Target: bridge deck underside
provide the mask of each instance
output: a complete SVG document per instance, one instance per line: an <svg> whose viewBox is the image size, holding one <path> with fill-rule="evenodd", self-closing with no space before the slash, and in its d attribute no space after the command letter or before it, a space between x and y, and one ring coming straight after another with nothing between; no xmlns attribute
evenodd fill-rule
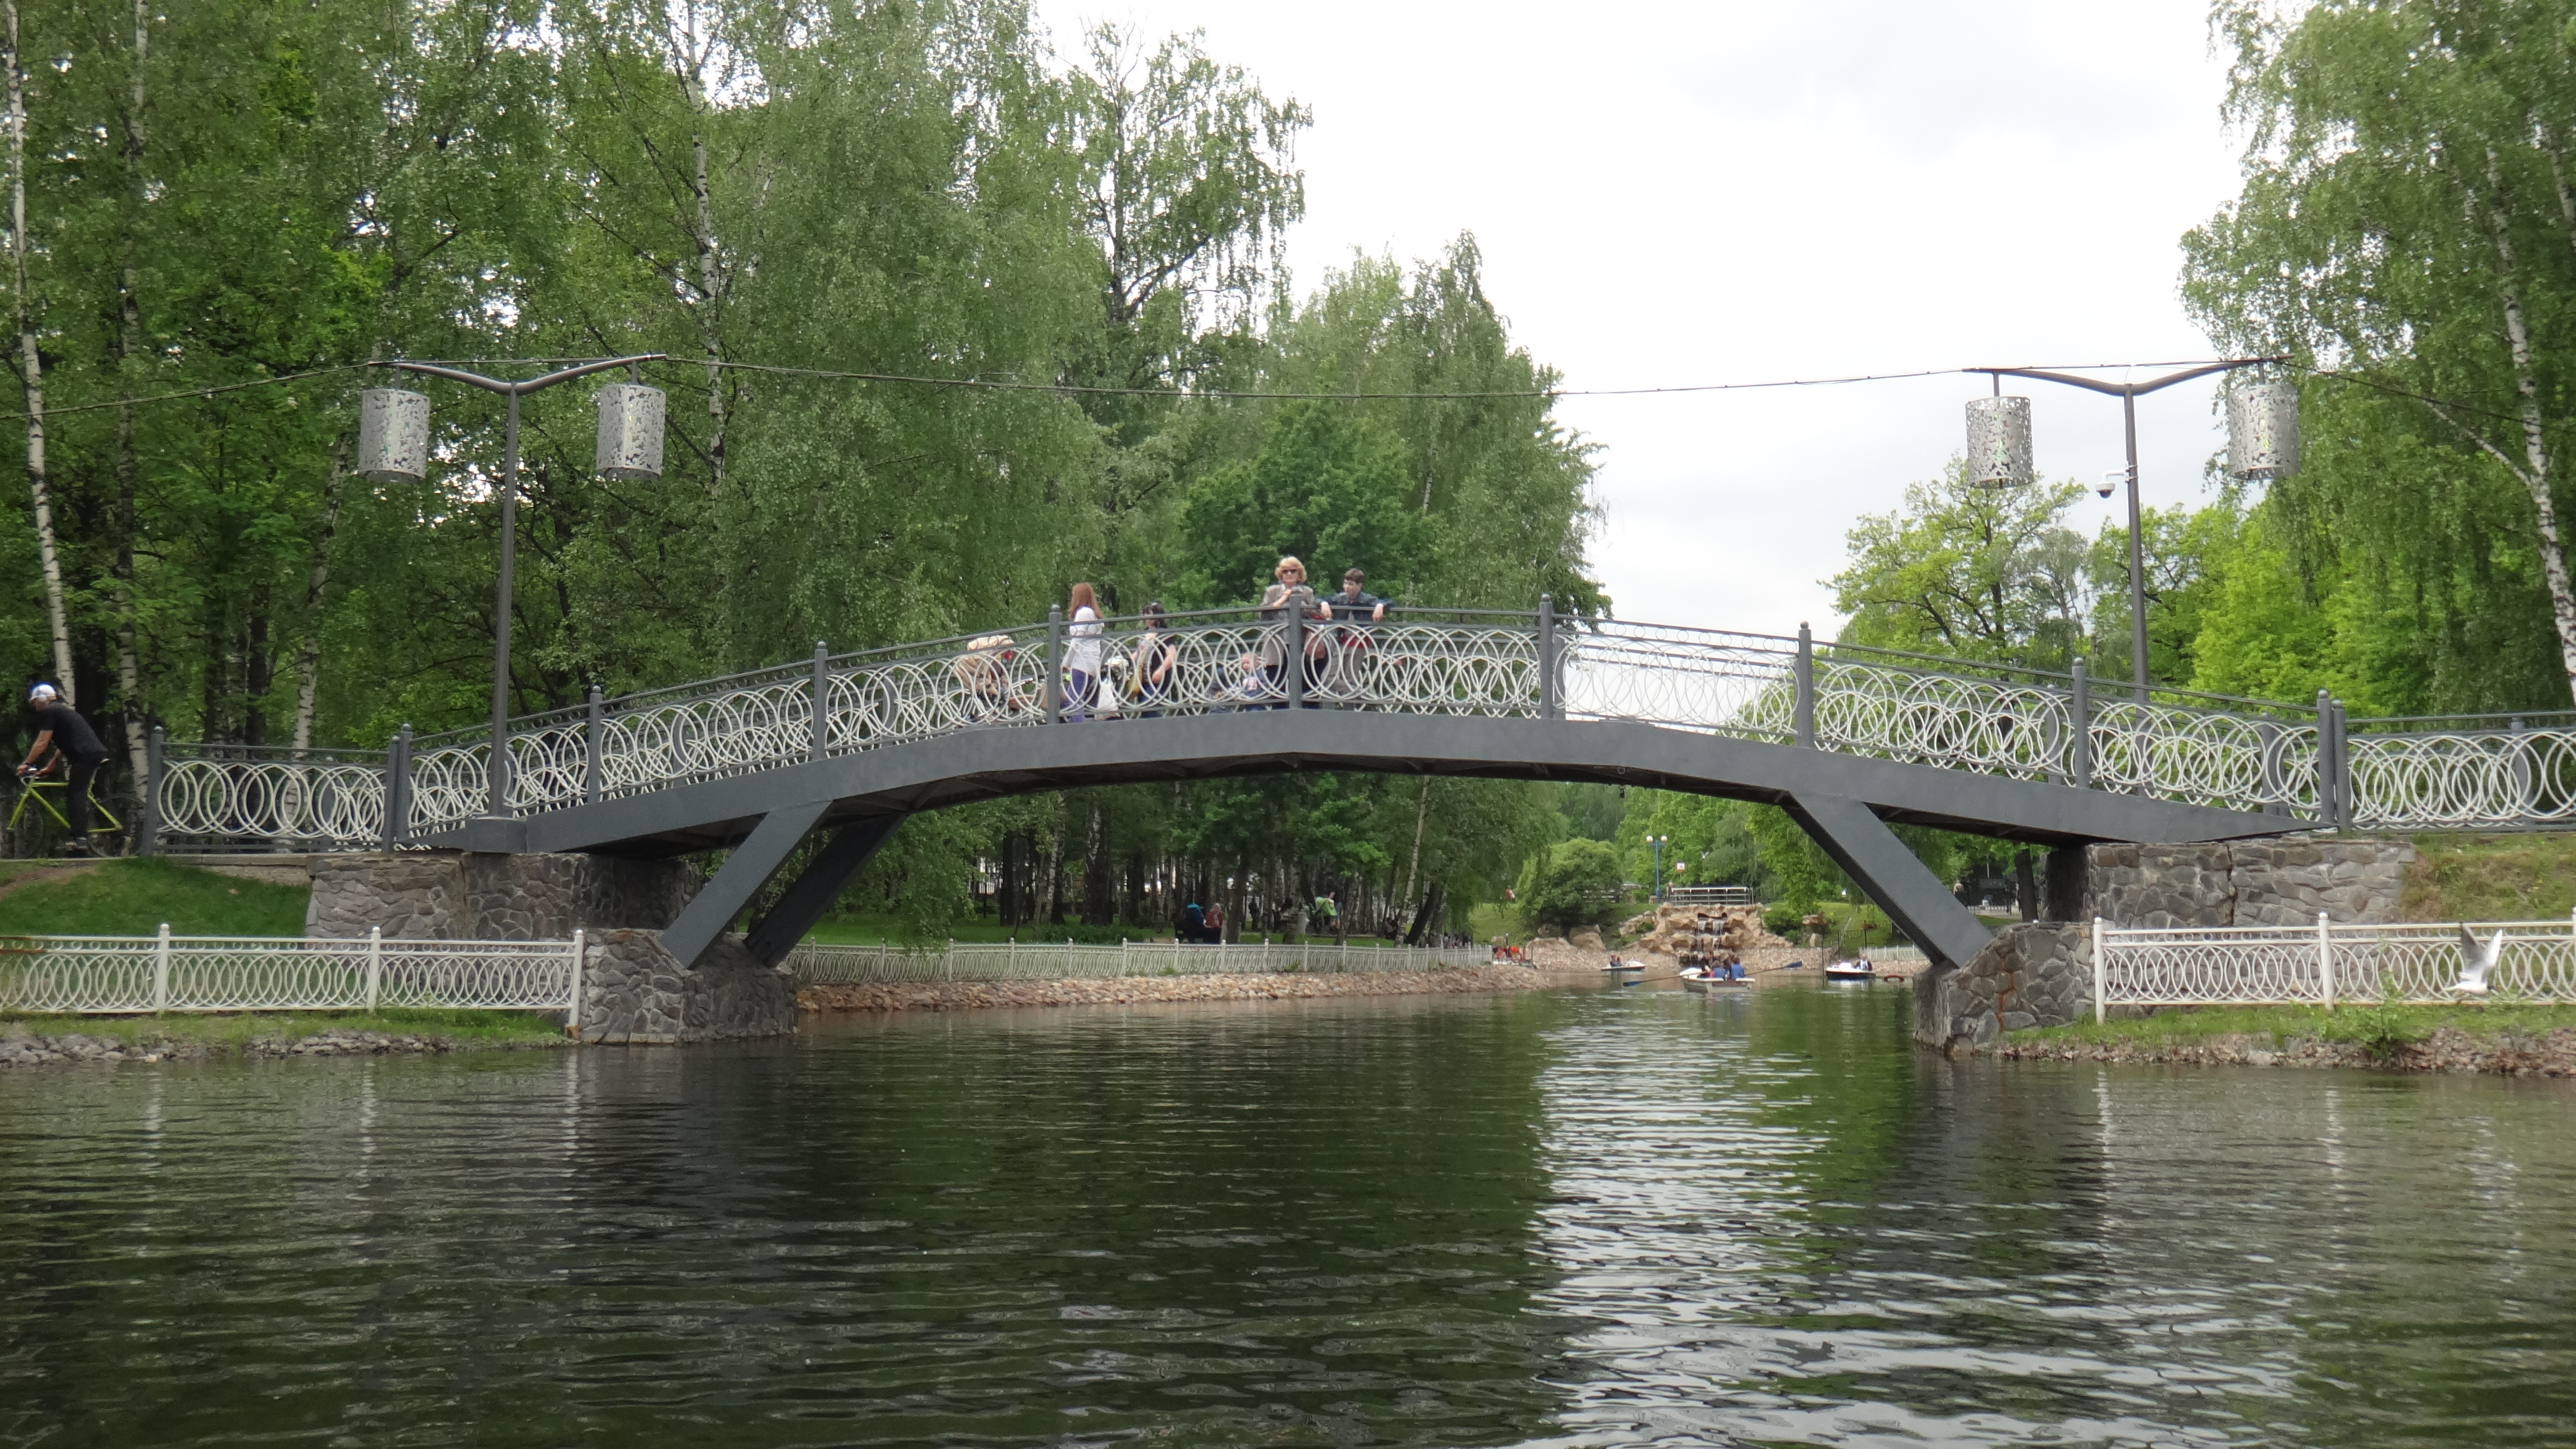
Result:
<svg viewBox="0 0 2576 1449"><path fill-rule="evenodd" d="M670 854L736 844L773 811L824 802L823 825L1062 788L1310 770L1330 770L1620 783L1771 803L1809 794L1859 800L1885 821L1932 825L2047 846L2106 840L2173 841L2236 838L2314 828L2306 821L1637 724L1313 710L1260 710L1228 715L982 729L654 791L507 821L473 821L423 842L475 850Z"/></svg>

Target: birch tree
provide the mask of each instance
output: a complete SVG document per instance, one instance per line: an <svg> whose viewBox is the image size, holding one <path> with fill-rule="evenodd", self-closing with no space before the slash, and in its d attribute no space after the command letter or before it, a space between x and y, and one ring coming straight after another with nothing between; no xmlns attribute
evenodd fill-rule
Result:
<svg viewBox="0 0 2576 1449"><path fill-rule="evenodd" d="M2510 479L2524 502L2518 528L2543 597L2563 692L2576 696L2576 599L2565 539L2567 433L2576 368L2576 176L2568 150L2576 98L2566 6L2518 0L2325 0L2291 19L2251 0L2223 5L2216 22L2237 51L2228 111L2249 133L2243 194L2187 240L2187 298L2225 346L2284 351L2325 372L2309 389L2363 389L2375 406L2412 415L2424 445L2465 453ZM2392 472L2337 457L2353 434L2342 428L2317 435L2310 498L2348 526L2327 531L2330 547L2374 543L2405 572L2443 574L2459 562L2441 555L2475 532L2475 524L2440 512L2459 492L2364 501Z"/></svg>
<svg viewBox="0 0 2576 1449"><path fill-rule="evenodd" d="M16 0L0 0L0 24L5 24L5 53L0 53L0 84L5 84L7 115L7 164L10 208L8 229L20 377L25 414L26 461L52 647L55 681L66 699L76 699L69 620L46 467L43 364L39 344L41 308L32 293L27 195L27 74L23 63L20 8Z"/></svg>

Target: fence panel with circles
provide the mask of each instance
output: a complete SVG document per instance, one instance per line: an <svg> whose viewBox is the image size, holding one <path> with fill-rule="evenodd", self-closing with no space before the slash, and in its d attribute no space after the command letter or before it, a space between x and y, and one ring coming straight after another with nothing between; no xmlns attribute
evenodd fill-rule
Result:
<svg viewBox="0 0 2576 1449"><path fill-rule="evenodd" d="M1489 964L1492 952L1486 947L1421 948L1268 944L1213 945L1139 942L1120 945L1059 943L954 943L941 950L910 951L896 946L806 943L795 948L785 966L798 984L881 984L1283 973L1333 974L1446 970Z"/></svg>
<svg viewBox="0 0 2576 1449"><path fill-rule="evenodd" d="M407 1008L535 1010L572 1008L580 967L578 942L316 940L301 938L156 936L150 937L21 936L0 938L0 1010L84 1014L336 1010Z"/></svg>
<svg viewBox="0 0 2576 1449"><path fill-rule="evenodd" d="M528 717L511 723L511 808L533 814L973 730L1040 726L1054 713L1068 723L1280 709L1293 702L1373 712L1634 722L1784 744L1806 737L1821 750L2331 823L2341 761L2354 825L2372 829L2576 827L2576 717L2352 722L2348 731L2328 729L2315 708L2158 689L2142 701L2114 684L2010 666L1723 631L1506 613L1401 609L1387 620L1294 621L1245 609L1108 621L1088 640L1043 623L805 661ZM183 848L256 842L279 848L361 848L384 839L388 752L172 746L157 782L159 835ZM406 839L435 833L486 811L488 737L460 730L414 743L403 815Z"/></svg>
<svg viewBox="0 0 2576 1449"><path fill-rule="evenodd" d="M2502 931L2503 948L2480 993L2456 989L2467 963L2459 924L2330 925L2326 927L2098 928L2100 1005L2353 1004L2389 999L2418 1005L2478 999L2496 1003L2576 1003L2576 920L2470 923L2466 928L2482 953Z"/></svg>

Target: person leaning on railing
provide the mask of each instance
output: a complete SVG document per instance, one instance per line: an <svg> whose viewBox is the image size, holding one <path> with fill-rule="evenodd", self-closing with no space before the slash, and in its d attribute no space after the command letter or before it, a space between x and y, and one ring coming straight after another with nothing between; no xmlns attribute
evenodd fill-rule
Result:
<svg viewBox="0 0 2576 1449"><path fill-rule="evenodd" d="M89 842L92 819L90 797L92 783L110 755L86 720L48 683L34 684L26 705L36 717L39 733L17 772L22 783L52 768L47 756L58 751L68 763L65 806L70 837L65 847L66 855L87 856L94 853Z"/></svg>
<svg viewBox="0 0 2576 1449"><path fill-rule="evenodd" d="M1324 610L1334 623L1329 640L1329 690L1338 699L1358 696L1365 666L1374 643L1369 626L1384 620L1389 601L1365 591L1366 573L1355 565L1345 572L1342 590L1323 599Z"/></svg>
<svg viewBox="0 0 2576 1449"><path fill-rule="evenodd" d="M1260 620L1266 626L1259 645L1260 671L1270 693L1276 695L1285 693L1285 627L1291 614L1318 619L1329 618L1329 613L1321 607L1313 589L1306 582L1306 569L1295 556L1283 556L1274 569L1274 583L1267 588L1258 607ZM1321 659L1324 646L1319 631L1309 631L1306 641L1308 679L1312 680L1314 661ZM1284 701L1271 707L1286 708Z"/></svg>
<svg viewBox="0 0 2576 1449"><path fill-rule="evenodd" d="M1157 718L1171 690L1171 677L1177 663L1178 645L1165 628L1166 612L1160 600L1147 603L1143 609L1141 633L1135 646L1132 670L1126 688L1141 717Z"/></svg>

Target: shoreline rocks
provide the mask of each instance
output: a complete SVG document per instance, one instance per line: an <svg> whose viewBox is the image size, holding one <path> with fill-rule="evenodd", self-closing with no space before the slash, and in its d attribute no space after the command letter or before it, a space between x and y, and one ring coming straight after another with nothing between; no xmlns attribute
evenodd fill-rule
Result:
<svg viewBox="0 0 2576 1449"><path fill-rule="evenodd" d="M1040 981L1025 980L811 985L797 992L799 1008L810 1013L1111 1005L1159 1002L1268 1000L1344 996L1504 992L1546 989L1570 983L1546 971L1512 964L1420 972L1217 974L1162 977L1119 977Z"/></svg>
<svg viewBox="0 0 2576 1449"><path fill-rule="evenodd" d="M1953 1054L2019 1061L2046 1060L2205 1066L2356 1068L2398 1072L2576 1077L2576 1028L2561 1028L2539 1036L2508 1034L2486 1037L2443 1026L2422 1040L2379 1051L2360 1043L2301 1038L2280 1042L2261 1036L2233 1035L2196 1039L2105 1042L2003 1039Z"/></svg>
<svg viewBox="0 0 2576 1449"><path fill-rule="evenodd" d="M234 1043L159 1036L130 1039L113 1034L13 1032L0 1036L0 1068L64 1064L199 1062L223 1059L268 1060L301 1057L444 1054L463 1051L549 1049L564 1043L543 1039L516 1041L465 1040L437 1035L395 1034L333 1028L294 1039L271 1034Z"/></svg>

